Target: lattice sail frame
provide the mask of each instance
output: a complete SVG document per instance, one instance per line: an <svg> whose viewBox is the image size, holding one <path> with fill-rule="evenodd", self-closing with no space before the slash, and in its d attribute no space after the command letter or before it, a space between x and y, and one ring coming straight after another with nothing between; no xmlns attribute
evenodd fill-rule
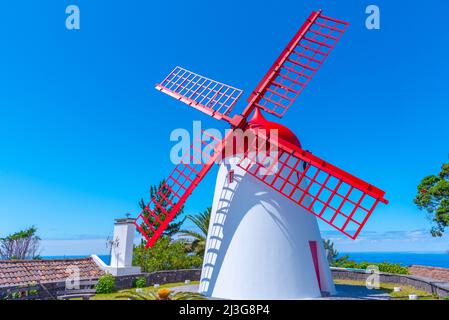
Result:
<svg viewBox="0 0 449 320"><path fill-rule="evenodd" d="M296 34L272 66L247 101L253 101L255 105L268 112L281 118L301 93L305 87L316 73L319 68L326 59L349 25L347 22L328 17L321 14L321 10L312 13L306 22Z"/></svg>
<svg viewBox="0 0 449 320"><path fill-rule="evenodd" d="M206 131L202 131L202 137L194 137L194 142L191 144L189 153L184 155L179 163L173 170L169 177L165 180L149 203L139 215L135 222L137 228L147 241L146 247L152 247L157 240L162 234L170 222L175 218L194 189L207 173L217 160L221 159L223 147L222 141L213 136Z"/></svg>
<svg viewBox="0 0 449 320"><path fill-rule="evenodd" d="M169 95L215 118L220 119L224 118L227 119L237 101L240 97L243 91L234 87L222 83L197 74L178 66L159 84L155 88Z"/></svg>
<svg viewBox="0 0 449 320"><path fill-rule="evenodd" d="M358 235L373 211L379 202L388 203L384 198L385 192L313 155L309 152L293 146L278 139L270 139L259 133L258 138L244 154L237 165L256 178L349 237L355 239Z"/></svg>

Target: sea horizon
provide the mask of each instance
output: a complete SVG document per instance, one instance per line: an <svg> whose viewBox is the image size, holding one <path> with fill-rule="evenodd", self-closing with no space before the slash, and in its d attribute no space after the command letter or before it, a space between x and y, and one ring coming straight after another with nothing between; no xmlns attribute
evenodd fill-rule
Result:
<svg viewBox="0 0 449 320"><path fill-rule="evenodd" d="M388 252L380 252L368 251L366 252L341 252L338 257L349 256L349 259L358 262L370 262L377 263L386 262L399 264L403 266L420 265L436 267L449 268L449 253L445 251L410 251ZM91 255L67 255L65 256L42 256L42 259L67 259L86 258ZM98 255L106 264L110 264L110 255Z"/></svg>

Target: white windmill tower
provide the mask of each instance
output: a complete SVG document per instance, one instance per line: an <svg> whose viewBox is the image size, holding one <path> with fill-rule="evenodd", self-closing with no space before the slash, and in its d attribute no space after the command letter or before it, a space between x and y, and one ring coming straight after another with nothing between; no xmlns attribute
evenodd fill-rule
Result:
<svg viewBox="0 0 449 320"><path fill-rule="evenodd" d="M177 66L156 88L161 91L219 120L226 120L233 128L222 141L206 132L193 143L191 150L175 168L152 200L135 221L137 228L147 238L147 247L151 247L180 210L191 193L216 162L221 162L217 178L201 279L200 292L213 297L235 299L294 299L319 297L322 292L334 293L335 291L317 222L318 217L354 240L379 202L388 203L384 198L385 192L313 155L303 149L297 137L286 127L266 120L261 114L261 110L282 118L327 57L348 26L346 22L321 15L321 10L312 13L284 50L248 99L248 105L241 114L230 116L233 107L243 91L199 75ZM236 136L252 132L253 138L242 146L235 145ZM211 150L209 140L216 142Z"/></svg>
<svg viewBox="0 0 449 320"><path fill-rule="evenodd" d="M291 299L319 297L323 291L334 295L335 289L318 225L316 217L281 194L260 181L238 165L242 155L237 154L221 164L217 178L201 278L200 292L208 296L231 299ZM247 125L254 129L277 130L280 139L290 142L300 148L300 142L291 131L282 125L267 121L258 109ZM304 200L306 204L311 202L311 198L307 195ZM289 180L295 184L298 179L294 177ZM304 180L302 187L306 188Z"/></svg>

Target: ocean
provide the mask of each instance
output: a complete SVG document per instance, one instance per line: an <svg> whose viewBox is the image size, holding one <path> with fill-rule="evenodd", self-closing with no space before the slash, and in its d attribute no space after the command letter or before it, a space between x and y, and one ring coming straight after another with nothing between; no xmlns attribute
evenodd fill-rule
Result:
<svg viewBox="0 0 449 320"><path fill-rule="evenodd" d="M42 256L42 259L46 260L59 259L78 259L87 258L91 256L89 255L84 255L86 256L80 255L75 255L71 256L70 255L66 256ZM109 255L98 255L99 258L108 265L110 264L111 256Z"/></svg>
<svg viewBox="0 0 449 320"><path fill-rule="evenodd" d="M341 253L340 256L348 255L350 259L359 262L365 261L368 262L387 262L400 264L404 266L415 265L421 265L438 267L449 268L449 253L428 253L406 252L351 252L347 253ZM52 259L75 258L84 258L89 256L47 256L42 259ZM110 255L98 255L106 264L110 263Z"/></svg>
<svg viewBox="0 0 449 320"><path fill-rule="evenodd" d="M396 263L400 264L404 266L416 265L420 265L438 267L449 268L449 253L441 252L443 253L431 253L409 252L351 252L347 253L340 253L340 256L348 255L350 260L354 260L357 262L383 262Z"/></svg>

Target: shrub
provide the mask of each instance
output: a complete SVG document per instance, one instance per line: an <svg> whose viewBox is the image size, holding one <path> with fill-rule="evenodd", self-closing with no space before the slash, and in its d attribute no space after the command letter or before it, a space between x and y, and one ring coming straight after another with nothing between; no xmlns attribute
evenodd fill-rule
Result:
<svg viewBox="0 0 449 320"><path fill-rule="evenodd" d="M364 269L364 270L368 268L368 266L373 266L373 265L378 267L380 272L399 274L408 274L408 268L404 267L399 264L395 264L386 262L378 263L366 262L362 262L358 263L352 260L344 259L340 261L338 259L335 264L336 267L356 269Z"/></svg>
<svg viewBox="0 0 449 320"><path fill-rule="evenodd" d="M112 275L108 274L105 274L99 278L98 282L95 287L98 294L104 294L111 293L114 291L115 285L115 279Z"/></svg>
<svg viewBox="0 0 449 320"><path fill-rule="evenodd" d="M136 277L135 283L135 287L138 288L144 288L146 285L146 278L144 277L138 277L137 279Z"/></svg>
<svg viewBox="0 0 449 320"><path fill-rule="evenodd" d="M399 264L394 264L386 262L385 262L377 264L377 267L378 265L380 271L382 272L400 274L408 274L408 268L406 267L404 267Z"/></svg>

